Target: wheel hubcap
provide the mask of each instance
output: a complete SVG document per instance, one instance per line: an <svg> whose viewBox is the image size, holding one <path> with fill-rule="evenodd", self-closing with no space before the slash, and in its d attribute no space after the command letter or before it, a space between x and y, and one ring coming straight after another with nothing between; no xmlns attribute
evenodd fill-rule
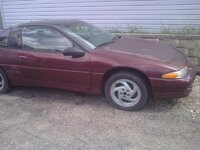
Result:
<svg viewBox="0 0 200 150"><path fill-rule="evenodd" d="M111 85L110 93L113 100L119 105L125 107L131 107L135 105L140 101L141 97L141 91L137 84L134 82L128 79L120 79L116 81Z"/></svg>
<svg viewBox="0 0 200 150"><path fill-rule="evenodd" d="M0 72L0 90L2 90L4 86L4 80L2 74Z"/></svg>

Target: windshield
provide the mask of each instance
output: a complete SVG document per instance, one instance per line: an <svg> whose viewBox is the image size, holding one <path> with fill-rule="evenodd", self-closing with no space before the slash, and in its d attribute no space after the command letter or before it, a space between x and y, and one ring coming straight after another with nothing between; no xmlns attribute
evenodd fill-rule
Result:
<svg viewBox="0 0 200 150"><path fill-rule="evenodd" d="M116 39L116 36L111 34L111 33L104 31L99 28L95 27L95 26L85 22L79 22L66 26L68 31L67 31L68 33L76 38L77 38L83 42L84 42L92 49L94 49L100 46L113 42L114 39Z"/></svg>

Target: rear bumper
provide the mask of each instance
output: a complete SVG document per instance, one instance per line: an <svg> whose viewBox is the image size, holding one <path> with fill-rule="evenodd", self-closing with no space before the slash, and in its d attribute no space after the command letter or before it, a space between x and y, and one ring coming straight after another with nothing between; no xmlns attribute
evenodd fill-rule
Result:
<svg viewBox="0 0 200 150"><path fill-rule="evenodd" d="M156 99L172 99L184 97L188 96L191 93L192 89L192 85L194 81L196 76L196 72L194 68L193 67L189 67L189 69L185 77L181 79L166 79L158 78L160 79L154 78L150 78L153 89L153 97Z"/></svg>

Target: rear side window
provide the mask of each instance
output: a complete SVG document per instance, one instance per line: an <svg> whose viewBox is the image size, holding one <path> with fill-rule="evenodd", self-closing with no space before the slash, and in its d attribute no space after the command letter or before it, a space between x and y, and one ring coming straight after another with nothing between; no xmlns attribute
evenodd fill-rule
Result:
<svg viewBox="0 0 200 150"><path fill-rule="evenodd" d="M8 45L8 39L9 33L9 29L6 30L1 32L0 35L0 46L7 47Z"/></svg>

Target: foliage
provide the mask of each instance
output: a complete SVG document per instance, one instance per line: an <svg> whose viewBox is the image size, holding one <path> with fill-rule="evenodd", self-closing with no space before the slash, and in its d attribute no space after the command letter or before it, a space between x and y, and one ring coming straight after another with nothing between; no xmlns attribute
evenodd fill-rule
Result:
<svg viewBox="0 0 200 150"><path fill-rule="evenodd" d="M191 26L184 26L180 28L177 27L173 28L169 26L170 27L161 28L160 32L156 32L156 34L174 34L189 35L189 34L192 35L200 35L200 28L195 28ZM143 29L142 26L135 25L131 24L128 24L126 29L122 29L118 27L110 27L105 29L113 33L128 33L126 34L131 33L144 33L155 34L152 32L148 32Z"/></svg>

